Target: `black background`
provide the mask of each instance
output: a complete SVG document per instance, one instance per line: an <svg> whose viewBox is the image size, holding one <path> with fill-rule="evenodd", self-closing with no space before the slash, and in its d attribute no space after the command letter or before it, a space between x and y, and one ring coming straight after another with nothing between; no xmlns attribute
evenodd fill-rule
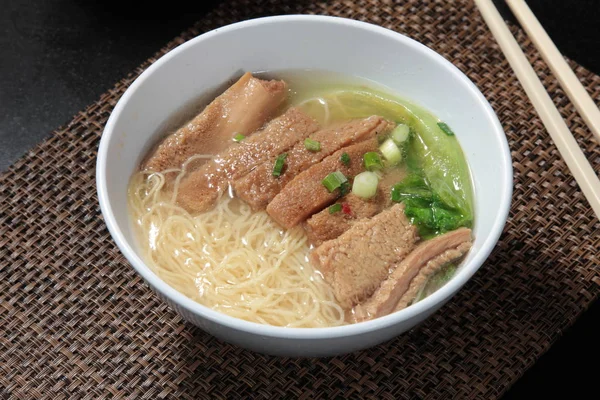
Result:
<svg viewBox="0 0 600 400"><path fill-rule="evenodd" d="M203 16L218 1L171 2L55 0L35 1L0 0L0 171L4 170L54 129L70 120L74 114L92 102L168 42ZM568 398L587 397L596 390L596 368L590 368L600 354L598 340L600 330L595 322L600 316L600 306L596 302L533 367L505 395L506 399L554 397L568 393ZM529 0L528 3L563 54L573 59L600 75L600 0L575 0L569 1ZM506 18L514 20L503 1L497 0L496 4Z"/></svg>

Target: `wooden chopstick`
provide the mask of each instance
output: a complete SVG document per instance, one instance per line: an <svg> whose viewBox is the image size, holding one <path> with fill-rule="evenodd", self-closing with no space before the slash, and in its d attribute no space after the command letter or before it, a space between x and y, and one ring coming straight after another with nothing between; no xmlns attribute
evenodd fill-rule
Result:
<svg viewBox="0 0 600 400"><path fill-rule="evenodd" d="M474 0L487 24L539 115L543 123L581 189L598 218L600 219L600 181L574 138L538 77L499 13L493 4L491 0Z"/></svg>
<svg viewBox="0 0 600 400"><path fill-rule="evenodd" d="M600 111L586 90L563 57L527 4L522 0L506 0L506 2L538 50L549 67L560 83L562 87L597 140L600 144Z"/></svg>

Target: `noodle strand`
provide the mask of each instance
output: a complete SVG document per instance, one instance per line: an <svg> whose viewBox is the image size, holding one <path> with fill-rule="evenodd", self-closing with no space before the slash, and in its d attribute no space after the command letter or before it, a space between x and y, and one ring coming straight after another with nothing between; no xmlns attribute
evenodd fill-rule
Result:
<svg viewBox="0 0 600 400"><path fill-rule="evenodd" d="M129 192L129 204L139 239L140 249L145 259L161 279L188 297L202 304L234 317L263 324L291 327L315 327L336 326L344 323L344 311L337 303L330 288L306 260L309 248L305 234L300 226L283 232L265 212L253 212L250 207L238 199L223 195L214 209L199 215L192 215L176 204L177 190L189 164L196 159L208 158L203 155L190 158L181 168L157 173L138 172L131 180ZM166 173L178 173L173 181L167 185Z"/></svg>

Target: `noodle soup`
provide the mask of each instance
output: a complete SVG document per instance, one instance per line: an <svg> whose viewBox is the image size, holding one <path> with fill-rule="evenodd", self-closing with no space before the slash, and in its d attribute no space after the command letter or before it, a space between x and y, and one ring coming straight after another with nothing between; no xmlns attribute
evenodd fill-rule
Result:
<svg viewBox="0 0 600 400"><path fill-rule="evenodd" d="M145 260L164 281L191 299L223 313L252 322L287 327L329 327L371 319L407 307L438 289L449 279L472 243L470 228L473 221L472 190L469 169L452 129L424 110L386 93L371 82L315 71L269 74L270 81L246 74L187 123L158 143L131 179L128 196L131 215Z"/></svg>

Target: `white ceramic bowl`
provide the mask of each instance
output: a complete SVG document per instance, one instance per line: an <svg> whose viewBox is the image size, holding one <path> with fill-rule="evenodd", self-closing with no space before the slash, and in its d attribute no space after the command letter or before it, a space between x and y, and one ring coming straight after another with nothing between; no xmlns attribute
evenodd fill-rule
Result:
<svg viewBox="0 0 600 400"><path fill-rule="evenodd" d="M480 267L495 245L505 223L512 195L512 170L510 154L503 130L491 107L473 83L453 65L432 50L398 33L376 26L351 20L319 16L281 16L251 20L216 29L187 42L164 56L145 71L131 86L116 105L102 136L97 163L97 183L100 206L107 225L120 250L153 290L187 320L223 340L264 353L292 356L321 356L345 353L375 345L405 332L432 314L454 295ZM179 110L205 92L246 71L283 70L287 69L313 69L333 71L370 79L388 87L391 91L424 107L449 124L456 133L472 171L475 194L474 246L454 278L430 297L402 311L371 321L340 327L307 329L274 327L247 322L216 312L182 295L155 275L138 254L129 219L126 196L128 181L150 145L156 141L160 126Z"/></svg>

